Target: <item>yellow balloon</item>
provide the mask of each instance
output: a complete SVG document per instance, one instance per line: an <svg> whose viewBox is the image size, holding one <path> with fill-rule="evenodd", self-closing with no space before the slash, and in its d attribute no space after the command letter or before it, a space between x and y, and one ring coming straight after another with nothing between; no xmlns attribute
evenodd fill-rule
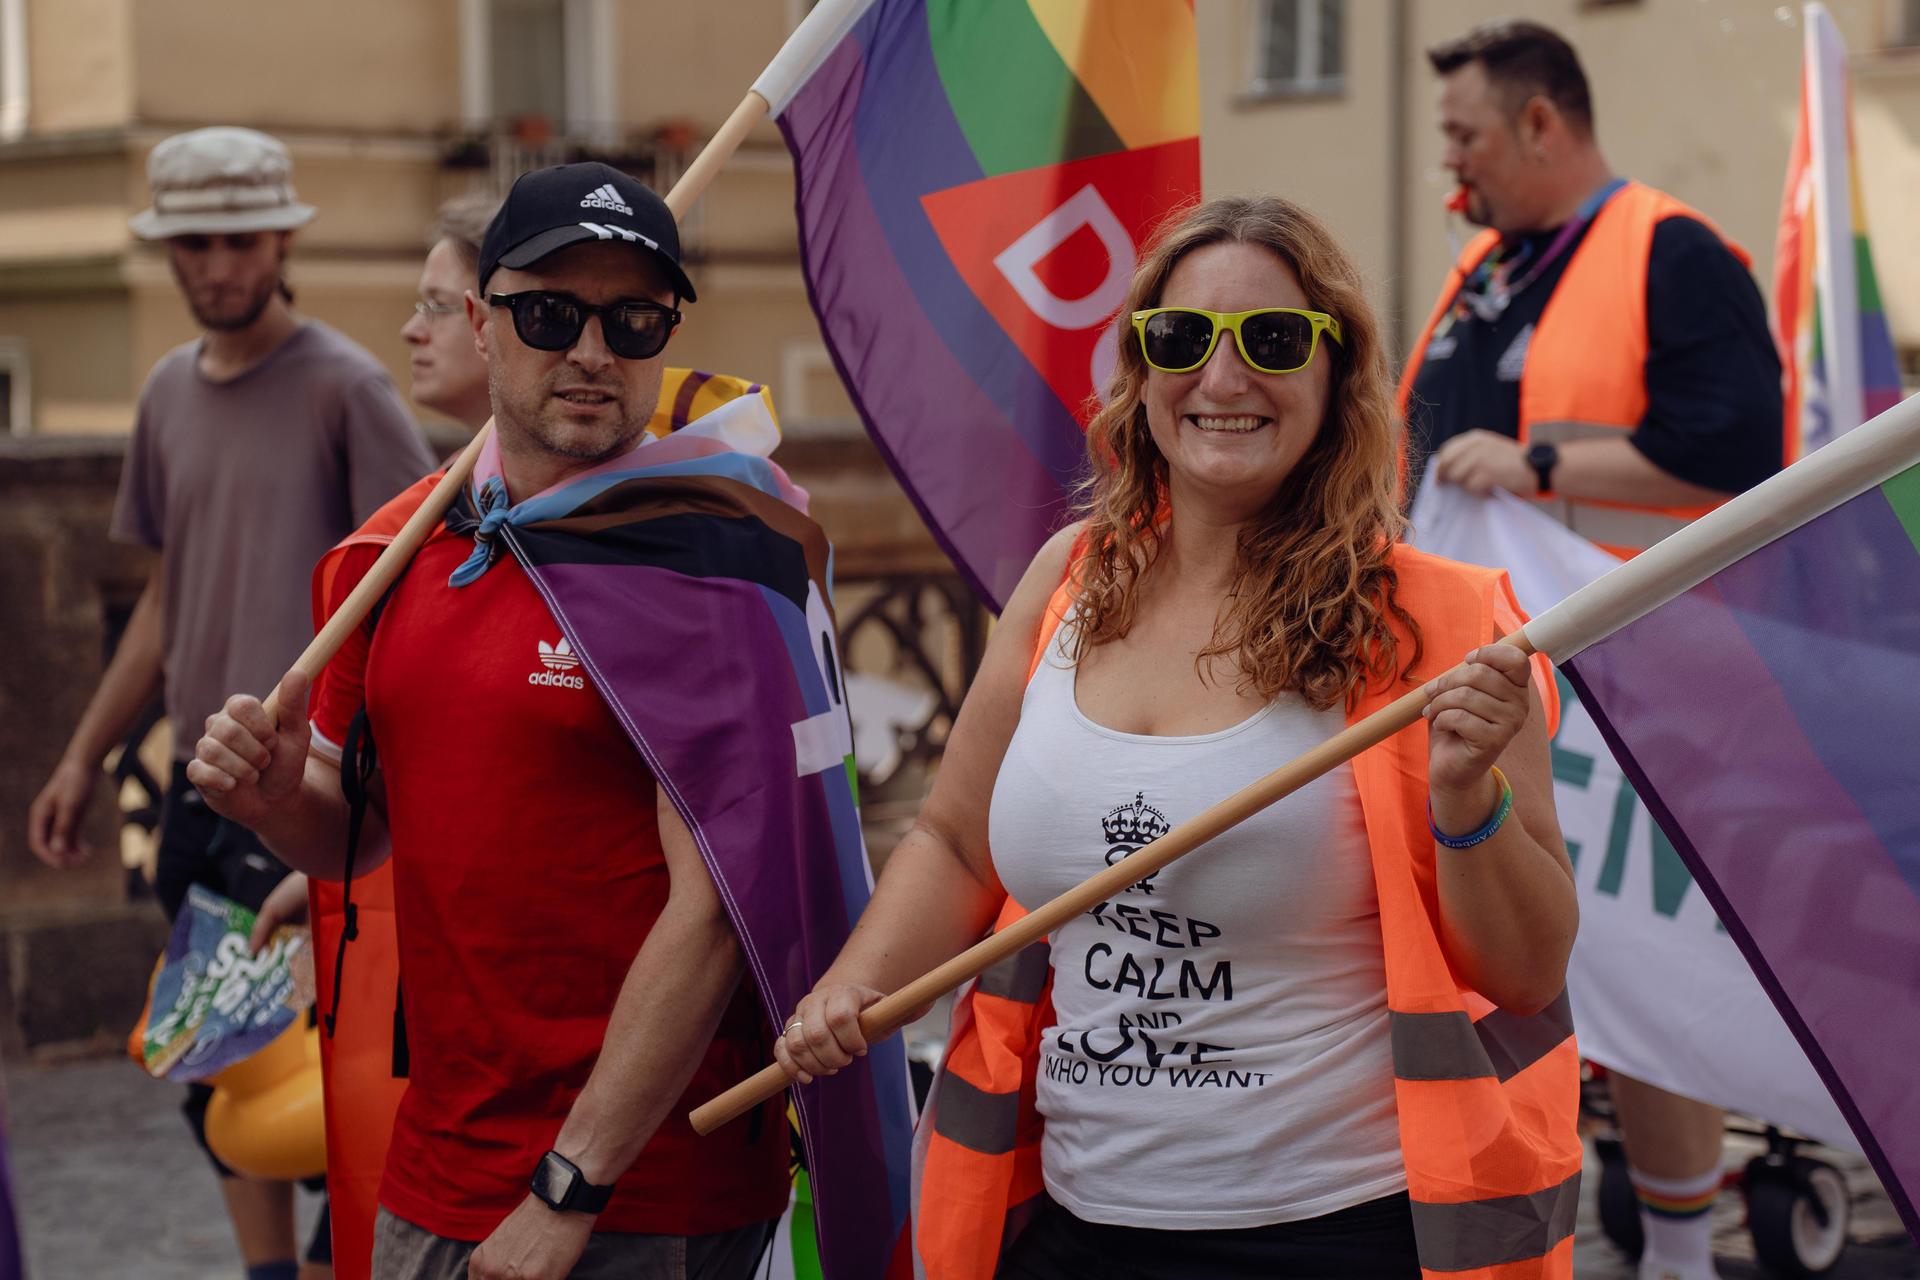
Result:
<svg viewBox="0 0 1920 1280"><path fill-rule="evenodd" d="M325 1171L325 1131L318 1031L299 1020L256 1054L208 1078L214 1089L205 1117L205 1136L214 1154L237 1172L267 1180L290 1180L315 1176Z"/></svg>

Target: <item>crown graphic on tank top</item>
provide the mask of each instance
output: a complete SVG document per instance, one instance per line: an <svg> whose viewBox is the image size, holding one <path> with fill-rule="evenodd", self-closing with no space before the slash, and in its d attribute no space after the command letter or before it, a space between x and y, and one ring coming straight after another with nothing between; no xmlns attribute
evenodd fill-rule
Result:
<svg viewBox="0 0 1920 1280"><path fill-rule="evenodd" d="M1102 819L1103 836L1108 846L1105 857L1106 864L1110 866L1171 831L1171 824L1162 812L1145 801L1143 792L1137 792L1133 800L1116 807ZM1154 893L1152 882L1157 872L1128 887L1128 892Z"/></svg>

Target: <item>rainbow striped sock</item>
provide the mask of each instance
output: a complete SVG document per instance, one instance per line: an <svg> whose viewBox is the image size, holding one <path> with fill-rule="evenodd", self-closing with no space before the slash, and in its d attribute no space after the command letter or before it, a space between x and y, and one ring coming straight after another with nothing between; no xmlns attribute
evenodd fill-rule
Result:
<svg viewBox="0 0 1920 1280"><path fill-rule="evenodd" d="M1688 1179L1657 1178L1630 1167L1630 1177L1642 1210L1641 1216L1646 1242L1638 1274L1644 1280L1718 1280L1712 1259L1710 1211L1717 1200L1722 1176L1718 1167Z"/></svg>

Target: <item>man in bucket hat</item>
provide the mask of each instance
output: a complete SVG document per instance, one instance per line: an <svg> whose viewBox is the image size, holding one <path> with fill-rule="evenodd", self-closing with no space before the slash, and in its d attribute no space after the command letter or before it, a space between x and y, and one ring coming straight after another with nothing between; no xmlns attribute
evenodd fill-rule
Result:
<svg viewBox="0 0 1920 1280"><path fill-rule="evenodd" d="M130 221L139 237L164 243L175 278L203 334L160 359L142 391L112 526L115 538L152 548L159 555L114 656L57 766L29 812L29 845L50 866L69 866L89 854L79 832L106 757L161 688L173 732L174 769L162 812L154 889L170 919L195 883L256 909L287 871L253 833L212 813L183 773L206 720L233 689L269 689L311 637L306 580L318 557L434 463L423 437L379 362L341 334L296 312L283 273L293 235L316 211L295 199L288 151L278 140L253 130L216 126L161 141L148 160L153 204ZM290 1186L238 1177L213 1158L251 1280L292 1280L296 1273ZM191 1085L185 1112L202 1145L208 1088Z"/></svg>

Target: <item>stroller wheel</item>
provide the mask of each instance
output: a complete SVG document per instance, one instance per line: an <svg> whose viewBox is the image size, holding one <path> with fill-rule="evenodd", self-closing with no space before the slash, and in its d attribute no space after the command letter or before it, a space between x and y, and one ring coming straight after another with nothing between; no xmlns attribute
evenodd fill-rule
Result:
<svg viewBox="0 0 1920 1280"><path fill-rule="evenodd" d="M1851 1204L1843 1176L1834 1166L1810 1157L1795 1156L1781 1162L1758 1156L1746 1166L1745 1182L1750 1230L1759 1261L1773 1274L1786 1277L1808 1277L1826 1274L1835 1266L1846 1247Z"/></svg>

